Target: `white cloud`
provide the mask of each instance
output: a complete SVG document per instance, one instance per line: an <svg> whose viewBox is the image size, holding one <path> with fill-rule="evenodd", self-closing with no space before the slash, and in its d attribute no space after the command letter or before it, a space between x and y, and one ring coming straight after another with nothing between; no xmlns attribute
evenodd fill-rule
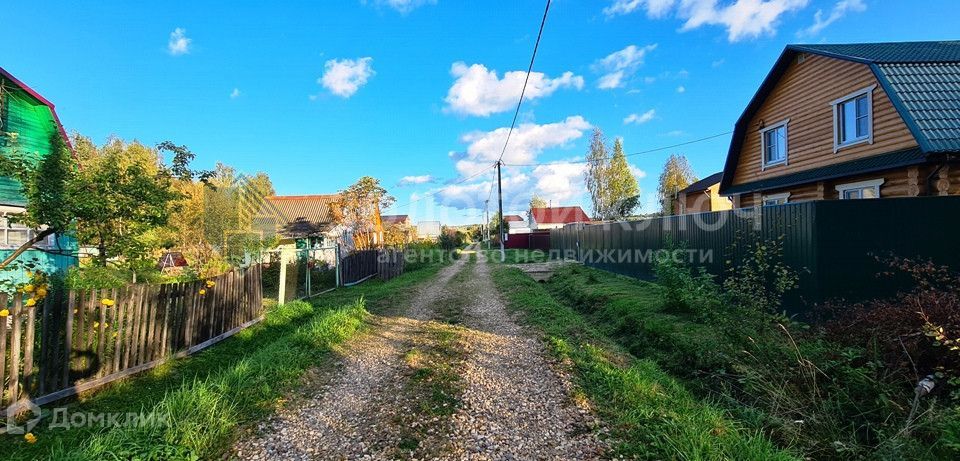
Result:
<svg viewBox="0 0 960 461"><path fill-rule="evenodd" d="M624 82L624 78L631 76L639 66L643 65L646 54L656 49L657 44L653 44L642 47L638 47L635 45L630 45L621 50L614 52L603 58L595 62L592 67L595 72L603 73L598 82L597 86L601 89L611 89L623 86Z"/></svg>
<svg viewBox="0 0 960 461"><path fill-rule="evenodd" d="M567 117L564 121L542 125L527 123L518 125L511 136L509 145L503 156L503 162L507 164L527 164L535 161L537 156L546 149L565 146L570 142L583 136L584 132L593 127L580 115ZM476 131L462 135L461 141L468 144L466 151L456 162L456 169L464 176L473 175L492 165L500 157L509 128L503 127L488 132Z"/></svg>
<svg viewBox="0 0 960 461"><path fill-rule="evenodd" d="M521 92L526 75L526 71L516 71L506 72L501 80L495 70L489 70L483 64L475 64L468 66L463 62L456 62L451 67L450 74L456 78L445 99L447 107L443 110L464 115L487 116L494 113L506 111L515 107ZM532 72L523 98L527 101L548 96L562 88L583 89L584 78L567 71L557 78L549 78L544 73Z"/></svg>
<svg viewBox="0 0 960 461"><path fill-rule="evenodd" d="M673 130L663 134L664 136L673 137L677 137L682 136L686 134L684 131L680 130Z"/></svg>
<svg viewBox="0 0 960 461"><path fill-rule="evenodd" d="M763 35L774 35L779 18L785 13L799 10L807 6L810 0L736 0L731 3L725 2L721 5L719 0L617 0L603 11L609 17L633 13L642 8L646 10L648 16L654 18L662 18L673 12L676 17L685 21L681 29L685 31L695 29L705 25L714 25L726 27L729 42L734 42Z"/></svg>
<svg viewBox="0 0 960 461"><path fill-rule="evenodd" d="M833 7L828 17L824 18L824 12L821 8L816 11L813 24L807 28L802 30L797 33L798 36L814 36L819 34L822 30L843 17L848 13L865 11L867 7L863 0L839 0Z"/></svg>
<svg viewBox="0 0 960 461"><path fill-rule="evenodd" d="M628 166L631 172L635 178L639 181L642 179L647 177L647 173L646 172L631 164L628 165Z"/></svg>
<svg viewBox="0 0 960 461"><path fill-rule="evenodd" d="M681 93L681 94L686 92L686 88L682 85L680 86L678 86L676 90L677 93Z"/></svg>
<svg viewBox="0 0 960 461"><path fill-rule="evenodd" d="M168 52L172 55L176 56L179 55L188 54L190 51L192 40L186 36L186 30L178 27L172 32L170 34L168 42Z"/></svg>
<svg viewBox="0 0 960 461"><path fill-rule="evenodd" d="M632 113L622 120L625 125L633 123L638 125L646 123L654 119L656 113L654 109L650 109L642 114Z"/></svg>
<svg viewBox="0 0 960 461"><path fill-rule="evenodd" d="M233 99L239 98L238 97L242 94L240 90L238 88L234 88L230 94L230 98Z"/></svg>
<svg viewBox="0 0 960 461"><path fill-rule="evenodd" d="M385 6L393 9L403 14L407 14L420 6L436 4L436 0L373 0L373 3L378 6ZM367 3L367 0L362 0L362 3Z"/></svg>
<svg viewBox="0 0 960 461"><path fill-rule="evenodd" d="M725 63L725 59L723 58L716 60L711 63L711 67L716 68L720 67Z"/></svg>
<svg viewBox="0 0 960 461"><path fill-rule="evenodd" d="M326 88L334 94L341 97L348 98L358 91L375 73L371 65L372 61L372 57L363 57L355 60L351 59L334 59L326 61L324 74L317 81L325 88Z"/></svg>
<svg viewBox="0 0 960 461"><path fill-rule="evenodd" d="M647 11L648 16L655 18L661 17L667 13L673 5L674 0L615 0L613 4L603 9L603 13L608 17L630 14L641 7L645 7Z"/></svg>
<svg viewBox="0 0 960 461"><path fill-rule="evenodd" d="M460 209L483 209L485 201L492 187L497 187L491 180L479 182L449 185L437 190L436 194L437 202L442 205ZM519 204L529 200L529 188L527 187L530 177L522 172L512 174L505 174L502 179L502 188L504 199L504 210L516 209ZM491 203L491 213L496 209L495 203ZM526 199L522 198L526 194Z"/></svg>
<svg viewBox="0 0 960 461"><path fill-rule="evenodd" d="M534 168L532 174L536 182L535 186L537 194L547 200L551 200L557 204L568 201L584 193L585 189L583 176L587 166L582 163L556 163L558 164L541 165Z"/></svg>
<svg viewBox="0 0 960 461"><path fill-rule="evenodd" d="M402 187L412 185L423 184L433 182L436 180L430 175L419 175L417 176L404 176L399 180L397 186Z"/></svg>

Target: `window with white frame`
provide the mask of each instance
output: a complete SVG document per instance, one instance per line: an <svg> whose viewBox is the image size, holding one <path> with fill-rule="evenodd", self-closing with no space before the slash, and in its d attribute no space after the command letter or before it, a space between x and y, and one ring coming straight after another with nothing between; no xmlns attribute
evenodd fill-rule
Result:
<svg viewBox="0 0 960 461"><path fill-rule="evenodd" d="M790 120L785 120L761 130L762 164L764 168L769 166L786 163L788 154L787 147L787 125Z"/></svg>
<svg viewBox="0 0 960 461"><path fill-rule="evenodd" d="M866 142L872 143L873 136L872 95L875 85L833 101L834 125L834 148L835 152L843 147Z"/></svg>
<svg viewBox="0 0 960 461"><path fill-rule="evenodd" d="M872 180L838 185L836 188L840 199L867 199L880 197L880 187L884 182L884 178Z"/></svg>
<svg viewBox="0 0 960 461"><path fill-rule="evenodd" d="M30 228L22 224L16 222L12 219L12 215L18 214L16 212L0 211L0 249L15 249L34 237L36 230ZM42 241L37 243L36 246L43 247L52 245L53 241L55 237L51 235Z"/></svg>
<svg viewBox="0 0 960 461"><path fill-rule="evenodd" d="M762 201L762 206L769 206L782 205L788 203L790 194L789 192L787 193L775 194L767 195L763 196Z"/></svg>

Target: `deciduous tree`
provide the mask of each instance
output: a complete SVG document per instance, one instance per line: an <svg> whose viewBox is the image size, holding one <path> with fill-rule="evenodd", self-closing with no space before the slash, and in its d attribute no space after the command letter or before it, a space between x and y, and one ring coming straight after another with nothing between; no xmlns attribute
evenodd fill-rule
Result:
<svg viewBox="0 0 960 461"><path fill-rule="evenodd" d="M661 205L661 210L664 215L672 215L676 214L676 195L678 191L688 186L697 180L690 165L685 157L681 154L672 154L667 161L659 178L658 195Z"/></svg>

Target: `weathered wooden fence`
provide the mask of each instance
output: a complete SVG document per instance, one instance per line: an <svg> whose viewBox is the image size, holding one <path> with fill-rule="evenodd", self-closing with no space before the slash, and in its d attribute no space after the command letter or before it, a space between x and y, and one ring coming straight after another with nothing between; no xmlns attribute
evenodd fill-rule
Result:
<svg viewBox="0 0 960 461"><path fill-rule="evenodd" d="M793 293L792 306L798 311L804 304L840 297L856 300L886 295L905 287L904 280L881 278L878 274L888 270L878 259L892 254L903 257L927 259L960 271L960 240L953 235L960 224L960 196L943 197L891 198L886 199L815 201L767 207L666 217L632 221L591 225L575 224L551 231L551 249L555 255L578 259L590 266L635 277L653 276L655 254L676 244L688 249L689 262L721 277L736 269L748 252L752 242L777 240L782 242L784 262L800 272L800 288Z"/></svg>
<svg viewBox="0 0 960 461"><path fill-rule="evenodd" d="M0 310L6 309L8 314L0 320L0 409L27 398L38 404L48 403L154 367L169 359L190 354L216 343L257 322L262 318L261 266L253 266L243 270L235 270L208 280L157 285L137 284L120 289L71 291L63 294L51 293L39 303L32 305L30 294L0 295Z"/></svg>
<svg viewBox="0 0 960 461"><path fill-rule="evenodd" d="M402 251L390 249L373 249L356 251L345 257L341 258L339 262L340 278L341 284L353 284L378 274L385 280L402 274L404 266L404 259Z"/></svg>
<svg viewBox="0 0 960 461"><path fill-rule="evenodd" d="M402 274L405 268L405 255L404 251L395 249L385 249L380 251L378 262L378 267L377 272L381 280L389 280Z"/></svg>

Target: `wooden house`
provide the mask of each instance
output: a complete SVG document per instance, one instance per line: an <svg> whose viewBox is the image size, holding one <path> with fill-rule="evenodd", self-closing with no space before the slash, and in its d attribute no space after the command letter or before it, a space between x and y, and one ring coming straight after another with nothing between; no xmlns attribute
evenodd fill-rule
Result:
<svg viewBox="0 0 960 461"><path fill-rule="evenodd" d="M69 144L69 139L59 120L53 104L5 70L0 67L0 155L21 157L38 162L52 151L51 140L56 136L60 136ZM77 263L76 252L77 248L76 241L70 237L53 234L39 242L18 257L17 261L34 266L29 268L19 265L0 274L0 281L17 284L25 281L24 273L29 269L50 273L64 270ZM16 216L24 211L27 204L21 185L15 178L0 177L0 260L5 257L35 236L39 229L32 229L18 223Z"/></svg>
<svg viewBox="0 0 960 461"><path fill-rule="evenodd" d="M850 199L960 194L960 76L960 41L803 45L787 46L737 122L728 153L719 192L732 198L735 207L773 205L811 200Z"/></svg>
<svg viewBox="0 0 960 461"><path fill-rule="evenodd" d="M719 194L719 188L723 172L718 172L691 184L687 187L679 191L677 195L678 210L679 214L687 214L728 210L732 208L732 204L730 199Z"/></svg>

